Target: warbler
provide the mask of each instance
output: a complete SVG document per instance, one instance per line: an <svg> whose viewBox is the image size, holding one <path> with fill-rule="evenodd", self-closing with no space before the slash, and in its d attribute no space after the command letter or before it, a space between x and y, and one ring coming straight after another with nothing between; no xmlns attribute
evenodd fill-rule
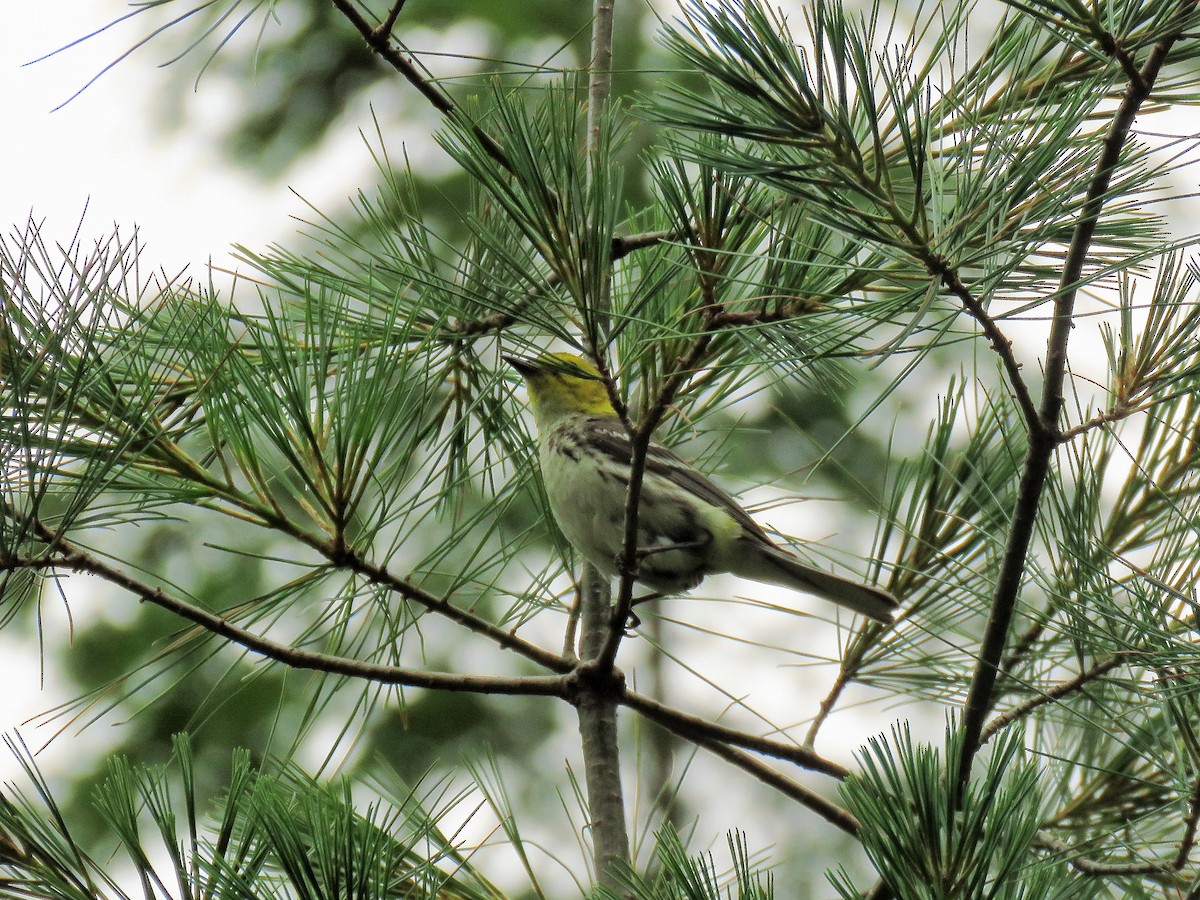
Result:
<svg viewBox="0 0 1200 900"><path fill-rule="evenodd" d="M724 572L812 594L885 623L892 621L898 603L890 593L809 566L776 544L730 495L663 445L652 441L648 447L637 517L636 581L662 594L682 593L697 587L708 574ZM625 537L625 512L632 456L631 438L614 408L597 368L577 354L551 353L532 359L503 357L525 380L538 433L540 463L548 500L557 523L572 546L607 577L617 576Z"/></svg>

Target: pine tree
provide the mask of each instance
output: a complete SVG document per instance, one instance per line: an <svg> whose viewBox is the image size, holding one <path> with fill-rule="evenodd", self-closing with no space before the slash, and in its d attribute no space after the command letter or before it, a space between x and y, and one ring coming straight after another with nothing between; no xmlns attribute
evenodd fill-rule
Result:
<svg viewBox="0 0 1200 900"><path fill-rule="evenodd" d="M1183 194L1195 138L1168 134L1170 112L1198 95L1196 1L947 3L854 10L822 0L786 13L766 3L690 0L657 23L675 69L635 102L611 89L622 33L606 0L594 7L585 66L446 86L405 46L405 7L332 2L340 24L441 115L438 141L473 187L470 205L431 213L383 127L371 138L382 184L357 196L351 220L314 216L315 247L242 251L248 272L231 297L210 284L142 278L134 243L52 248L32 227L2 244L0 310L0 622L12 627L76 573L108 601L162 611L141 655L66 711L81 718L187 688L190 671L224 672L194 707L164 766L113 758L92 798L123 864L83 840L20 739L9 739L28 779L0 792L0 895L7 897L500 897L486 860L495 841L526 875L520 893L548 897L547 860L558 855L579 892L602 898L796 897L793 871L807 867L844 898L1199 897L1200 741L1195 725L1200 310L1191 237L1172 239L1164 200ZM836 485L855 507L799 516L821 537L796 551L886 587L903 601L894 624L866 623L777 595L712 580L699 597L637 606L630 576L609 586L554 534L514 376L499 356L570 347L595 361L630 430L636 468L652 435L753 483ZM476 745L453 777L436 720L415 713L431 697L496 742L573 710L579 729L566 766L545 746L520 775L522 793L551 784L585 854L523 815L507 765ZM805 818L767 855L753 853L756 822L736 822L725 866L671 814L672 791L687 795L693 765L730 797L757 781ZM198 736L209 719L240 723L234 698L274 677L280 711L261 747L235 753L217 797L200 785ZM107 537L167 520L215 537L183 567L161 557L111 552ZM682 771L629 791L640 742L666 734ZM199 570L256 563L241 596L214 601L195 589ZM417 780L357 751L414 742L431 773ZM218 23L245 23L280 6L221 1ZM644 691L640 681L665 666L687 689ZM486 807L495 835L462 824L468 806ZM755 679L750 696L731 686L730 660Z"/></svg>

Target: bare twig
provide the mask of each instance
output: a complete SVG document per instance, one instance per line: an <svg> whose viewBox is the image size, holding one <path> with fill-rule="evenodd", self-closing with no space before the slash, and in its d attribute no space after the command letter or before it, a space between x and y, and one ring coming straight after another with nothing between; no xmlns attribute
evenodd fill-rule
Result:
<svg viewBox="0 0 1200 900"><path fill-rule="evenodd" d="M1039 428L1038 412L1028 387L1020 371L1021 367L1012 350L1012 343L1000 329L996 322L988 313L981 302L962 281L957 270L941 257L934 257L932 271L937 274L944 286L959 299L965 309L980 326L992 349L999 356L1010 386L1023 415L1027 429L1031 433Z"/></svg>
<svg viewBox="0 0 1200 900"><path fill-rule="evenodd" d="M396 0L385 19L381 22L379 26L372 31L372 36L378 39L385 39L390 38L392 30L407 0Z"/></svg>
<svg viewBox="0 0 1200 900"><path fill-rule="evenodd" d="M980 745L986 744L992 737L1011 723L1028 715L1043 705L1059 700L1081 689L1088 684L1102 677L1137 655L1137 651L1120 651L1076 676L1055 686L993 718L982 731L979 740Z"/></svg>
<svg viewBox="0 0 1200 900"><path fill-rule="evenodd" d="M709 721L680 711L653 699L627 689L621 694L620 702L677 735L697 743L719 742L789 762L806 769L826 774L839 779L846 777L850 773L844 766L824 758L804 747L771 740Z"/></svg>
<svg viewBox="0 0 1200 900"><path fill-rule="evenodd" d="M747 772L791 799L810 809L829 822L852 836L857 834L860 826L858 821L852 814L784 775L762 761L739 749L714 741L697 741L698 745Z"/></svg>
<svg viewBox="0 0 1200 900"><path fill-rule="evenodd" d="M1171 874L1178 871L1173 862L1116 863L1096 861L1080 854L1068 844L1040 831L1035 840L1035 845L1062 857L1074 868L1081 873L1090 876L1132 876L1162 874Z"/></svg>
<svg viewBox="0 0 1200 900"><path fill-rule="evenodd" d="M1087 420L1060 432L1058 439L1060 443L1065 443L1088 431L1117 422L1136 414L1150 409L1160 404L1176 398L1184 393L1191 393L1181 391L1158 397L1151 401L1135 404L1118 401L1111 407L1096 414Z"/></svg>
<svg viewBox="0 0 1200 900"><path fill-rule="evenodd" d="M367 562L350 550L339 558L326 546L331 561L357 572L375 583L388 588L414 602L491 640L503 649L508 649L552 671L564 673L572 668L572 661L517 636L510 631L453 604L449 599L431 594L390 573L385 567Z"/></svg>
<svg viewBox="0 0 1200 900"><path fill-rule="evenodd" d="M829 691L819 704L818 711L810 725L804 740L804 746L810 750L814 748L818 734L844 692L856 675L858 660L851 661L844 658L837 676Z"/></svg>
<svg viewBox="0 0 1200 900"><path fill-rule="evenodd" d="M430 78L426 75L412 58L391 43L390 29L374 28L362 15L351 0L330 0L333 4L361 35L368 46L416 88L437 110L468 128L485 152L498 164L508 171L513 171L507 155L497 142L477 124L466 119L452 99Z"/></svg>
<svg viewBox="0 0 1200 900"><path fill-rule="evenodd" d="M1143 75L1138 69L1136 61L1126 48L1120 43L1112 33L1104 28L1098 19L1093 19L1091 23L1094 38L1103 50L1110 56L1118 62L1126 76L1128 83L1134 85L1148 93Z"/></svg>

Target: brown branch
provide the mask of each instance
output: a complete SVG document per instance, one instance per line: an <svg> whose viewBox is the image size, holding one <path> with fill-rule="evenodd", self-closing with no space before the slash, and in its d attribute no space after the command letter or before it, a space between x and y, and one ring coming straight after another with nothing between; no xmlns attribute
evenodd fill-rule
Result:
<svg viewBox="0 0 1200 900"><path fill-rule="evenodd" d="M672 372L664 379L657 396L630 436L631 450L629 477L624 514L623 548L619 562L620 580L617 601L605 641L597 660L602 666L613 667L633 604L633 586L636 579L639 506L647 454L653 433L685 380L691 375L695 366L706 350L715 334L708 324L710 316L706 316L706 325L686 355L678 359Z"/></svg>
<svg viewBox="0 0 1200 900"><path fill-rule="evenodd" d="M346 550L339 555L331 546L318 544L314 548L326 555L332 563L349 569L384 587L388 588L406 598L491 640L503 649L511 650L545 668L561 674L570 671L574 665L569 659L516 636L515 634L451 603L448 599L431 594L390 573L385 566L368 563L351 550Z"/></svg>
<svg viewBox="0 0 1200 900"><path fill-rule="evenodd" d="M498 143L476 123L467 120L447 93L426 76L412 58L392 44L390 29L374 28L359 12L351 0L330 0L333 4L360 34L368 46L408 81L440 112L467 128L490 157L507 171L512 171L512 165L507 155Z"/></svg>
<svg viewBox="0 0 1200 900"><path fill-rule="evenodd" d="M784 775L762 761L739 749L714 741L696 740L697 745L722 758L793 800L808 808L824 819L852 836L856 836L861 825L852 814L790 778Z"/></svg>
<svg viewBox="0 0 1200 900"><path fill-rule="evenodd" d="M1187 863L1196 842L1197 828L1200 821L1200 779L1196 779L1189 800L1189 811L1185 823L1184 835L1181 840L1179 849L1173 861L1172 866L1176 871L1182 870Z"/></svg>
<svg viewBox="0 0 1200 900"><path fill-rule="evenodd" d="M1190 388L1170 392L1138 402L1132 402L1120 399L1111 407L1068 429L1061 431L1058 437L1060 443L1064 443L1089 430L1120 421L1138 413L1147 411L1161 404L1170 402L1193 392Z"/></svg>
<svg viewBox="0 0 1200 900"><path fill-rule="evenodd" d="M798 300L772 309L754 310L728 310L722 309L714 313L710 320L710 326L715 329L750 327L787 321L798 316L806 307L806 300Z"/></svg>
<svg viewBox="0 0 1200 900"><path fill-rule="evenodd" d="M1059 443L1066 443L1078 436L1090 430L1120 421L1145 408L1143 407L1134 407L1118 404L1093 416L1087 420L1061 432L1058 437Z"/></svg>
<svg viewBox="0 0 1200 900"><path fill-rule="evenodd" d="M336 539L327 539L309 533L292 522L274 500L269 497L270 507L252 502L228 485L212 477L206 470L181 455L173 461L179 474L209 489L215 496L250 515L257 524L274 529L313 549L336 567L356 572L374 583L387 588L413 602L491 640L503 649L511 650L545 668L561 674L572 670L572 661L523 639L503 628L451 603L449 599L432 594L390 573L385 566L369 563L353 548ZM44 540L53 546L56 534L40 522L34 521Z"/></svg>
<svg viewBox="0 0 1200 900"><path fill-rule="evenodd" d="M1132 876L1166 874L1175 874L1182 866L1176 867L1174 862L1117 863L1096 861L1079 854L1068 844L1044 833L1039 833L1035 839L1035 846L1061 856L1074 868L1081 873L1090 876Z"/></svg>
<svg viewBox="0 0 1200 900"><path fill-rule="evenodd" d="M348 676L379 683L457 692L515 695L565 696L567 679L562 675L544 676L512 676L466 675L413 669L373 663L301 649L269 640L231 623L226 619L143 582L83 551L64 539L58 538L54 555L28 559L16 558L0 558L0 570L28 569L33 570L64 569L94 575L136 596L139 600L157 606L252 652L294 668L307 669Z"/></svg>
<svg viewBox="0 0 1200 900"><path fill-rule="evenodd" d="M1127 81L1148 93L1144 78L1132 56L1110 31L1104 29L1098 19L1093 19L1090 23L1093 37L1104 51L1111 57L1116 60L1125 74Z"/></svg>
<svg viewBox="0 0 1200 900"><path fill-rule="evenodd" d="M377 28L373 29L372 36L377 39L388 39L401 12L407 0L396 0L396 1L386 17Z"/></svg>
<svg viewBox="0 0 1200 900"><path fill-rule="evenodd" d="M625 236L613 236L610 260L615 262L629 255L638 250L656 246L662 243L680 240L687 236L675 230L668 229L658 231L641 233Z"/></svg>
<svg viewBox="0 0 1200 900"><path fill-rule="evenodd" d="M385 566L367 563L353 549L314 537L283 516L253 505L224 491L223 487L205 476L202 469L194 471L198 482L216 490L219 496L260 518L263 525L274 528L316 551L336 567L349 569L413 602L491 640L503 649L511 650L553 672L564 674L574 668L571 661L515 635L511 632L451 603L448 599L431 594L390 573ZM65 539L36 518L32 523L40 538L53 549L66 546Z"/></svg>
<svg viewBox="0 0 1200 900"><path fill-rule="evenodd" d="M447 691L500 695L554 696L579 705L605 696L637 712L667 730L730 761L851 833L858 825L849 814L738 748L744 748L841 779L849 774L845 768L806 749L763 738L705 720L626 689L623 677L617 671L601 672L595 661L573 666L569 672L550 676L503 676L451 674L377 664L305 650L274 642L233 624L223 618L131 576L73 545L40 522L35 523L41 537L54 545L55 555L28 559L0 558L0 569L65 569L95 575L139 598L246 649L287 666L348 676L378 683Z"/></svg>
<svg viewBox="0 0 1200 900"><path fill-rule="evenodd" d="M990 316L980 301L962 281L957 270L943 258L938 256L929 261L932 265L931 272L939 277L943 285L958 298L964 308L979 325L993 350L998 355L1025 421L1027 430L1032 434L1039 428L1039 414L1028 387L1021 373L1021 367L1012 350L1012 343L1001 330L994 319Z"/></svg>
<svg viewBox="0 0 1200 900"><path fill-rule="evenodd" d="M1086 670L1075 677L1061 683L993 718L982 731L979 740L980 745L986 744L992 737L1011 723L1028 715L1038 708L1067 696L1115 669L1137 655L1137 651L1119 651L1114 655Z"/></svg>
<svg viewBox="0 0 1200 900"><path fill-rule="evenodd" d="M133 577L60 538L55 538L56 555L33 558L0 558L0 571L22 568L33 570L64 569L95 575L144 601L159 607L255 653L294 668L310 669L383 683L450 691L492 694L555 696L574 701L578 683L587 682L586 673L598 670L594 661L553 676L518 676L458 675L362 662L358 660L310 651L275 642L230 623L226 618L203 609ZM624 688L620 674L613 676L621 686L610 689L617 701L674 733L696 742L725 742L841 779L850 774L844 767L803 748L754 735L708 721Z"/></svg>
<svg viewBox="0 0 1200 900"><path fill-rule="evenodd" d="M841 779L850 774L848 769L833 761L824 758L807 748L768 739L722 725L685 713L644 695L625 689L619 702L670 731L697 744L719 742L789 762L806 769Z"/></svg>
<svg viewBox="0 0 1200 900"><path fill-rule="evenodd" d="M849 666L849 660L843 660L837 676L829 691L819 704L818 711L807 732L804 741L804 746L810 749L814 748L818 734L844 692L856 675L857 665Z"/></svg>

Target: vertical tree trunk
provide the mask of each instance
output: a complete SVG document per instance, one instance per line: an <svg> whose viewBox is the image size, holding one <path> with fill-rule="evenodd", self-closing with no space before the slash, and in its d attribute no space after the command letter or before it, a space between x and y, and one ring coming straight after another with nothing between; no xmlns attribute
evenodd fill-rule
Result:
<svg viewBox="0 0 1200 900"><path fill-rule="evenodd" d="M600 679L582 679L577 703L595 870L600 885L613 886L614 864L628 863L629 853L617 736L617 704L609 688L612 682L609 673L600 673ZM601 144L600 131L610 89L613 27L613 0L595 0L593 21L592 52L590 60L586 146L591 171L608 163L596 158ZM585 564L582 578L580 656L585 665L599 655L611 627L612 608L611 585L592 565ZM599 295L593 298L597 321L607 322L610 303L607 270L599 278ZM612 235L596 234L594 239L610 247Z"/></svg>

